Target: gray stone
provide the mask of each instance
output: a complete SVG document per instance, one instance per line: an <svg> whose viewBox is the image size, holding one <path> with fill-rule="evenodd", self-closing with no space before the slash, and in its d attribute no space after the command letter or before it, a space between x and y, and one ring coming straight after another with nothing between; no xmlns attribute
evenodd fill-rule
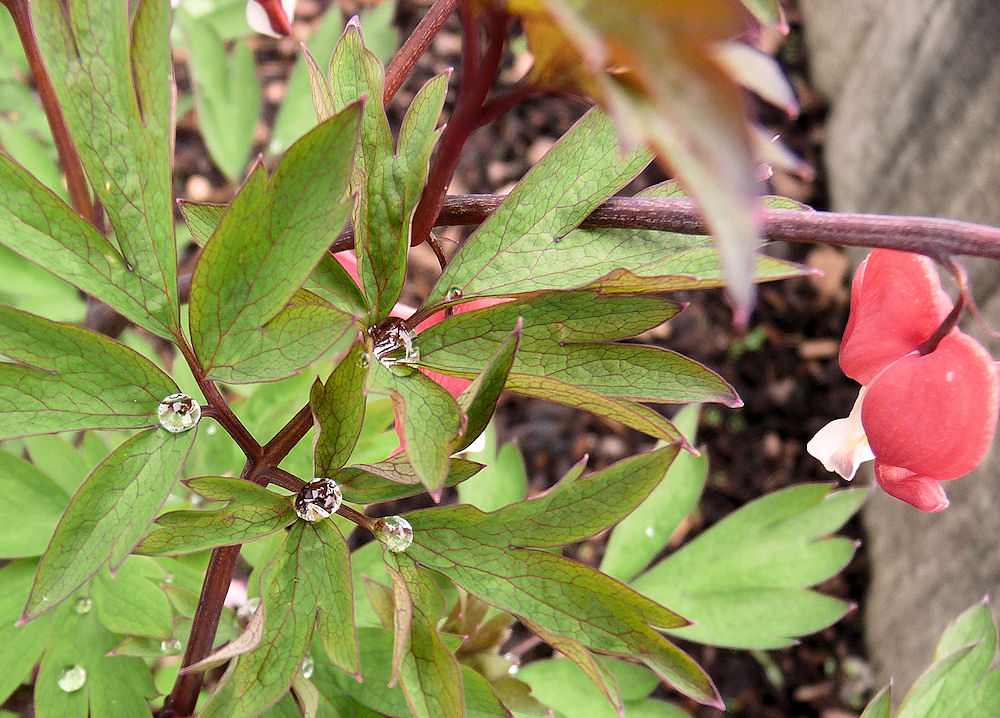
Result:
<svg viewBox="0 0 1000 718"><path fill-rule="evenodd" d="M827 128L826 159L834 208L843 211L932 215L1000 225L1000 2L986 0L801 0L815 82L833 103ZM868 503L864 515L874 572L864 607L869 648L881 681L893 676L899 696L929 663L938 637L949 621L987 594L994 597L994 615L1000 605L1000 455L995 442L991 453L975 473L946 485L952 506L940 514L923 514L881 493ZM966 261L973 275L974 293L991 325L1000 326L1000 269L995 262ZM1000 344L967 320L965 327L1000 357Z"/></svg>

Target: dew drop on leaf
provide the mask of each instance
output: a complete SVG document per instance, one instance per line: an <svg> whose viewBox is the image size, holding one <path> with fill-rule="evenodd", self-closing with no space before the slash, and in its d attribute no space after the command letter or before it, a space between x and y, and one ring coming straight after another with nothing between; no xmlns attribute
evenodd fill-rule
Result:
<svg viewBox="0 0 1000 718"><path fill-rule="evenodd" d="M451 287L447 292L445 297L446 301L453 301L458 299L462 297L463 293L461 289L457 287Z"/></svg>
<svg viewBox="0 0 1000 718"><path fill-rule="evenodd" d="M168 572L168 573L164 574L163 579L164 584L171 584L174 582L175 578L174 574Z"/></svg>
<svg viewBox="0 0 1000 718"><path fill-rule="evenodd" d="M307 653L302 662L301 667L301 673L303 678L308 679L313 675L314 669L314 661L311 655Z"/></svg>
<svg viewBox="0 0 1000 718"><path fill-rule="evenodd" d="M358 357L357 361L359 366L364 369L368 368L370 364L370 358L368 354L363 351Z"/></svg>
<svg viewBox="0 0 1000 718"><path fill-rule="evenodd" d="M411 524L405 519L399 516L394 515L376 519L374 527L374 532L379 541L385 545L386 549L392 552L403 552L411 545L413 537L413 530Z"/></svg>
<svg viewBox="0 0 1000 718"><path fill-rule="evenodd" d="M339 509L342 501L342 491L335 481L329 478L316 478L311 482L305 485L299 492L295 500L295 512L301 519L312 522L327 518Z"/></svg>
<svg viewBox="0 0 1000 718"><path fill-rule="evenodd" d="M60 669L57 675L57 683L60 689L68 693L74 692L82 688L86 682L86 671L82 666L76 665L70 665Z"/></svg>
<svg viewBox="0 0 1000 718"><path fill-rule="evenodd" d="M88 598L79 598L74 605L74 610L79 614L85 614L89 613L91 609L93 604L92 599Z"/></svg>
<svg viewBox="0 0 1000 718"><path fill-rule="evenodd" d="M647 537L653 537L655 533L655 529L651 526L647 526L644 532Z"/></svg>
<svg viewBox="0 0 1000 718"><path fill-rule="evenodd" d="M181 652L183 645L179 640L175 639L165 640L160 642L160 649L163 654L168 655L175 655Z"/></svg>
<svg viewBox="0 0 1000 718"><path fill-rule="evenodd" d="M166 429L173 433L183 432L195 427L201 416L201 406L191 397L182 393L177 393L165 397L158 406L157 412L160 424Z"/></svg>
<svg viewBox="0 0 1000 718"><path fill-rule="evenodd" d="M403 322L399 321L384 327L377 327L372 333L374 340L372 352L377 360L387 367L402 365L416 364L419 360L419 351L416 341L416 333L404 327Z"/></svg>

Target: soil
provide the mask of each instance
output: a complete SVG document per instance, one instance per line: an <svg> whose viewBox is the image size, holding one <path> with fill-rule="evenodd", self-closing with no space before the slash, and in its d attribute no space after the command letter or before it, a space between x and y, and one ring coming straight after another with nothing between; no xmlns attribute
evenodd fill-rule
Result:
<svg viewBox="0 0 1000 718"><path fill-rule="evenodd" d="M745 405L736 411L708 405L702 414L698 442L710 459L710 477L702 503L687 527L690 538L749 501L782 487L803 482L832 482L832 476L804 451L807 440L830 419L848 414L858 388L842 375L835 359L847 314L849 270L847 259L836 249L802 246L773 246L769 252L825 270L826 276L797 279L762 286L751 325L744 335L730 329L731 313L720 291L687 292L677 297L690 305L668 324L641 338L688 355L717 371L737 389ZM729 707L725 715L759 718L841 718L858 715L873 687L866 663L859 612L855 608L839 623L786 649L754 653L685 645L715 680ZM532 491L546 489L586 453L594 468L651 447L649 437L565 407L516 396L506 396L497 417L501 440L516 442L526 458ZM450 192L505 192L587 107L579 100L545 97L523 103L473 136ZM808 181L778 172L772 180L773 191L822 209L826 204L821 158L825 106L809 84L805 48L797 14L789 8L790 34L782 41L767 36L762 42L783 64L803 107L795 121L761 105L757 108L761 122L782 135L786 144L817 171ZM178 195L226 201L234 190L212 166L191 116L181 118L177 140ZM450 22L389 109L397 122L411 95L431 75L460 64L458 24ZM297 41L255 39L265 98L278 97L297 48ZM863 542L847 570L818 587L820 591L859 605L867 583L868 565ZM437 262L423 246L414 250L410 302L416 303L429 286ZM396 14L401 37L407 36L427 6L403 1ZM524 68L524 57L509 56L503 78L510 83ZM317 1L300 1L297 25L308 22L319 10ZM262 111L261 148L276 107L269 102ZM700 718L722 714L687 702L684 706ZM862 539L860 523L852 520L840 534ZM655 167L642 177L643 186L664 178ZM447 229L443 237L458 240L464 233ZM178 83L186 83L183 63L178 64ZM601 555L597 539L591 555Z"/></svg>

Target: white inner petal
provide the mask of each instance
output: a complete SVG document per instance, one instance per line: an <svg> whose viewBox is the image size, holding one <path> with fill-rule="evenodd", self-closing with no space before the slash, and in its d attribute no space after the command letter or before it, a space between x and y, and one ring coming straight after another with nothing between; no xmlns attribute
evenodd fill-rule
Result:
<svg viewBox="0 0 1000 718"><path fill-rule="evenodd" d="M807 444L808 453L820 460L828 471L837 473L847 480L852 479L861 463L875 458L861 422L861 407L867 387L862 387L850 415L846 418L832 421L820 430Z"/></svg>

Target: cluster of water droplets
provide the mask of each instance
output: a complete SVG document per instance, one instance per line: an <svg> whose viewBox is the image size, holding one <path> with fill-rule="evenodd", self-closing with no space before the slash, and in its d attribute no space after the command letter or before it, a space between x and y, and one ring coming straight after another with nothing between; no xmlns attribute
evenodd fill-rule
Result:
<svg viewBox="0 0 1000 718"><path fill-rule="evenodd" d="M419 360L420 356L415 332L406 328L407 327L401 321L373 329L371 333L374 341L372 349L372 353L378 362L387 367L416 364Z"/></svg>
<svg viewBox="0 0 1000 718"><path fill-rule="evenodd" d="M86 671L81 665L67 665L57 672L57 684L59 688L65 692L70 693L80 690L85 685L87 677Z"/></svg>
<svg viewBox="0 0 1000 718"><path fill-rule="evenodd" d="M197 401L183 393L175 393L164 398L160 403L157 409L158 418L162 427L173 433L179 433L195 428L201 416L201 408Z"/></svg>
<svg viewBox="0 0 1000 718"><path fill-rule="evenodd" d="M295 510L300 519L313 522L328 518L339 509L343 499L341 489L333 479L317 477L301 489L295 499Z"/></svg>
<svg viewBox="0 0 1000 718"><path fill-rule="evenodd" d="M413 530L411 524L403 517L396 515L376 519L374 526L374 532L377 539L391 552L403 552L412 544L413 536Z"/></svg>

